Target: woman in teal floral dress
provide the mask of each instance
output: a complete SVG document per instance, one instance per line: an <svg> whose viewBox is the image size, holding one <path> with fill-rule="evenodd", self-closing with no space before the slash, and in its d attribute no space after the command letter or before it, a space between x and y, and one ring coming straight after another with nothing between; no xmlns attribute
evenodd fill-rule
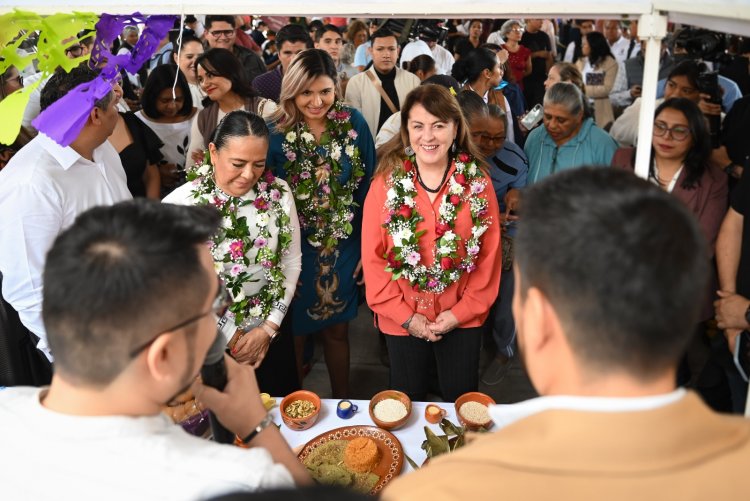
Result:
<svg viewBox="0 0 750 501"><path fill-rule="evenodd" d="M365 121L359 112L342 104L338 84L336 66L327 53L316 48L300 52L286 72L282 85L279 108L272 118L270 145L267 163L274 169L274 174L286 180L293 192L302 231L302 270L296 296L291 307L291 318L298 364L300 370L306 335L321 331L334 399L349 396L349 357L348 322L356 316L360 300L358 283L361 279L360 236L362 207L376 161L373 140Z"/></svg>

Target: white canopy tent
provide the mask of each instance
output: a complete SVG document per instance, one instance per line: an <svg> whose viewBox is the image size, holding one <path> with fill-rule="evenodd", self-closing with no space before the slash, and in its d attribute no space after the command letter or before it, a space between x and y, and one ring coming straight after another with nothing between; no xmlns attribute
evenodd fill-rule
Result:
<svg viewBox="0 0 750 501"><path fill-rule="evenodd" d="M414 0L407 2L402 0L332 1L302 2L298 0L227 0L217 4L205 0L153 1L135 6L129 0L71 0L62 4L48 0L0 0L0 14L16 9L28 10L42 14L51 14L62 11L132 13L135 9L144 14L228 14L330 16L354 17L437 18L550 17L577 18L584 17L633 19L638 21L638 36L646 43L646 50L639 133L645 137L651 137L655 106L660 44L666 33L668 22L684 23L729 33L750 36L750 0L631 0L627 1L603 0L572 0L568 2L545 0L510 1L506 0ZM636 159L636 174L647 178L649 147L638 148Z"/></svg>

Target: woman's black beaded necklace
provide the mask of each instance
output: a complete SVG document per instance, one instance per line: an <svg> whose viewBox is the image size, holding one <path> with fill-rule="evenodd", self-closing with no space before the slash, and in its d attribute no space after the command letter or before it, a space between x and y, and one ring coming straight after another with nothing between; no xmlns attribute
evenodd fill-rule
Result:
<svg viewBox="0 0 750 501"><path fill-rule="evenodd" d="M445 182L453 159L449 156L447 165L444 172L443 176L437 188L433 189L428 187L423 181L421 177L416 159L414 159L414 164L417 176L417 180L420 185L427 191L434 194L438 193Z"/></svg>

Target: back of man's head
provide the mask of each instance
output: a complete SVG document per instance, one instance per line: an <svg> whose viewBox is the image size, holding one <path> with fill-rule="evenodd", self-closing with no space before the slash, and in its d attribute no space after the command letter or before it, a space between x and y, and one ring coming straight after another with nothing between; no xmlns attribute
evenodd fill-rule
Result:
<svg viewBox="0 0 750 501"><path fill-rule="evenodd" d="M82 214L69 229L60 234L48 254L43 277L43 317L51 349L55 357L55 371L72 383L94 387L106 387L131 363L133 350L200 310L211 284L200 258L199 248L215 233L219 218L215 210L205 207L185 207L137 199L108 207L97 207Z"/></svg>
<svg viewBox="0 0 750 501"><path fill-rule="evenodd" d="M85 63L74 68L69 73L62 70L57 71L49 80L42 90L40 97L40 106L42 112L52 104L66 95L73 89L79 85L93 80L99 75L99 71L89 68ZM96 106L101 109L106 109L114 96L111 91L109 94L95 103Z"/></svg>
<svg viewBox="0 0 750 501"><path fill-rule="evenodd" d="M520 300L524 301L531 288L538 289L547 299L556 313L574 356L582 369L590 373L622 373L641 381L651 381L674 369L690 338L698 317L707 283L709 261L706 242L694 218L678 199L629 172L606 168L582 168L561 173L531 187L524 193L521 223L515 241L516 260L520 278Z"/></svg>

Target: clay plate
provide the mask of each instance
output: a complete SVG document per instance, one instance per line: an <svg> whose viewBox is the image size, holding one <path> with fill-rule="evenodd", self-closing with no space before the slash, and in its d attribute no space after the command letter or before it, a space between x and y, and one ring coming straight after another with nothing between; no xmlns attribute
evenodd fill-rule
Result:
<svg viewBox="0 0 750 501"><path fill-rule="evenodd" d="M381 461L372 472L381 478L369 494L377 494L391 480L400 474L403 466L404 456L402 445L392 433L377 427L362 425L356 425L333 429L314 438L305 444L298 456L299 460L303 461L314 450L319 446L329 441L336 440L352 440L359 437L365 437L373 439L381 453Z"/></svg>

